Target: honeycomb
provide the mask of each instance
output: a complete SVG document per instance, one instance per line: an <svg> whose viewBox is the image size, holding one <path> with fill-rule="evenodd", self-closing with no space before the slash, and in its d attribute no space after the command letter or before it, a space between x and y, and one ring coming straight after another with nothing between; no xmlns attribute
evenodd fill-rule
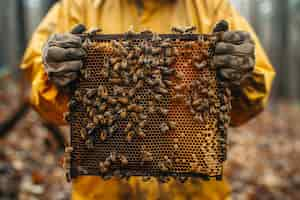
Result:
<svg viewBox="0 0 300 200"><path fill-rule="evenodd" d="M189 86L197 81L210 91L211 95L215 97L213 103L209 103L208 111L212 108L212 112L206 111L205 120L195 120L195 116L185 101L171 101L176 94L174 87L170 88L169 93L163 97L158 106L168 110L167 116L159 113L147 113L147 124L142 131L146 134L143 138L133 137L130 142L126 140L124 128L130 119L118 120L118 127L114 134L108 136L106 140L102 141L97 133L93 140L93 148L87 148L86 142L82 139L80 129L88 127L88 114L81 103L77 103L70 112L71 144L73 148L71 155L70 178L86 175L92 175L105 177L120 174L124 176L185 177L201 177L206 180L213 177L220 181L222 177L222 171L223 163L226 159L226 137L228 125L228 115L230 108L227 91L218 79L211 62L217 38L213 35L205 35L191 34L187 35L173 34L158 35L164 39L169 38L170 42L178 51L174 63L170 66L183 75L180 83ZM97 89L100 85L108 88L108 92L112 93L113 87L108 78L103 76L101 71L107 59L114 57L112 41L131 41L138 46L144 41L150 41L150 36L139 34L131 37L125 37L125 35L97 35L92 37L87 49L88 55L84 63L85 77L81 76L76 86L76 90L81 91L92 88ZM126 157L128 163L124 166L119 162L112 163L108 171L103 174L99 168L99 162L103 162L113 153ZM144 85L135 95L139 97L134 103L147 107L152 97L149 92L152 88L148 85ZM203 54L207 54L207 66L200 69L193 67L193 58ZM176 122L176 129L172 129L162 134L161 122ZM143 154L150 153L152 160L143 162ZM167 170L161 170L160 163L169 163L170 165ZM184 96L193 95L185 91ZM126 86L129 90L133 85ZM101 126L97 131L101 133ZM202 99L207 98L203 95Z"/></svg>

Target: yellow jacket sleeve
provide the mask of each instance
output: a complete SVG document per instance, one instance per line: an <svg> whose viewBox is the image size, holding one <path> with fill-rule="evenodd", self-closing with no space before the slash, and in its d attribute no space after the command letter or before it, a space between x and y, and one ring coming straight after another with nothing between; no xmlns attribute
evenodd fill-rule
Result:
<svg viewBox="0 0 300 200"><path fill-rule="evenodd" d="M254 31L248 23L233 7L227 0L219 0L214 2L216 2L214 10L212 11L214 15L213 20L213 24L215 24L220 20L224 19L229 22L231 31L236 30L240 30L245 31L250 33L255 42L256 46L256 63L254 71L254 74L251 79L243 84L242 87L234 96L232 104L233 104L232 117L232 125L237 126L242 124L246 122L261 112L267 104L268 100L271 90L272 82L275 76L275 72L266 54L263 49L261 44L257 36Z"/></svg>
<svg viewBox="0 0 300 200"><path fill-rule="evenodd" d="M30 101L33 106L41 115L47 121L57 124L63 124L63 113L68 109L66 108L68 97L63 93L58 91L56 87L48 81L48 77L44 70L41 56L43 45L51 34L56 33L61 33L70 31L71 27L78 23L80 18L78 9L81 7L73 3L71 7L69 1L64 0L54 5L43 20L34 33L26 51L21 66L25 73L31 84L31 88Z"/></svg>

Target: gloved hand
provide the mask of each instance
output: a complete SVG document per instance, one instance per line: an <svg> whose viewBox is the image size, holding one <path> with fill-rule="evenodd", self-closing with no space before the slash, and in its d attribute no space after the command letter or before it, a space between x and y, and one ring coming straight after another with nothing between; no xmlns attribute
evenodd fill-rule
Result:
<svg viewBox="0 0 300 200"><path fill-rule="evenodd" d="M221 79L226 82L230 85L237 86L241 84L247 77L251 76L254 69L255 63L255 45L249 33L241 31L237 31L233 32L228 31L228 24L226 21L222 21L217 24L214 30L215 33L220 32L220 41L217 43L214 56L213 61L214 66L218 69L218 74Z"/></svg>
<svg viewBox="0 0 300 200"><path fill-rule="evenodd" d="M52 82L59 87L64 87L77 78L79 74L79 71L83 64L82 59L86 56L86 52L82 46L83 42L79 36L73 34L79 34L85 31L87 29L82 25L77 25L71 33L59 34L54 34L50 36L43 49L42 55L42 59L44 64L44 69L48 75L48 79Z"/></svg>

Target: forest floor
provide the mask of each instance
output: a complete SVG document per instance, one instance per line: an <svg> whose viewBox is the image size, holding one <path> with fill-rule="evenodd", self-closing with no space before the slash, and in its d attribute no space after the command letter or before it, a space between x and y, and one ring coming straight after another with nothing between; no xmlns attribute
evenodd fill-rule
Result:
<svg viewBox="0 0 300 200"><path fill-rule="evenodd" d="M299 198L300 194L300 136L299 132L300 128L300 107L294 104L280 103L272 106L272 110L268 109L256 118L244 126L230 130L229 135L229 144L228 159L225 165L225 174L229 179L232 186L232 193L233 199L242 200L293 200ZM5 199L50 199L58 200L69 199L71 186L66 180L63 169L61 168L62 152L57 150L57 144L47 129L43 126L40 118L34 111L30 111L16 126L5 139L0 139L0 200ZM0 122L9 115L14 112L17 106L18 93L16 88L13 84L5 82L5 87L0 82Z"/></svg>

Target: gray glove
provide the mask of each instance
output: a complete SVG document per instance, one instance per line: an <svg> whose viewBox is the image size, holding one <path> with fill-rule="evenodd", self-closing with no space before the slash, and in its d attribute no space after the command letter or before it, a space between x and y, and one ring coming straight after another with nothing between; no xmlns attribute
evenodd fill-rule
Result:
<svg viewBox="0 0 300 200"><path fill-rule="evenodd" d="M228 31L228 25L225 21L221 21L215 28L214 32L221 32L220 39L216 46L215 55L213 59L213 63L218 70L218 73L221 79L227 82L231 85L240 85L247 77L251 76L254 69L255 63L255 45L249 33L241 31L237 31L233 32Z"/></svg>
<svg viewBox="0 0 300 200"><path fill-rule="evenodd" d="M64 87L68 85L72 81L76 80L79 74L79 71L83 64L82 59L86 56L86 52L82 46L83 40L78 36L74 35L75 33L77 34L81 33L85 31L85 27L82 25L78 25L73 29L72 33L60 34L54 34L50 36L43 49L42 54L42 58L44 65L45 70L48 75L49 80L59 87Z"/></svg>

